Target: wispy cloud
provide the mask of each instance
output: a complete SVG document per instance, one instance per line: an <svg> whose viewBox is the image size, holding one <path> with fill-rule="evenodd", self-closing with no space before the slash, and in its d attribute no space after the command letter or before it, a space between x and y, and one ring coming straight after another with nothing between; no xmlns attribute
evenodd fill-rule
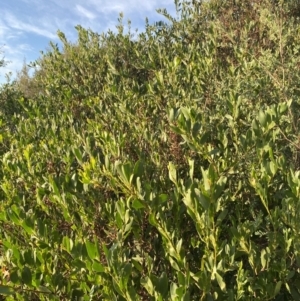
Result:
<svg viewBox="0 0 300 301"><path fill-rule="evenodd" d="M9 27L13 29L17 29L23 31L31 33L33 33L52 39L56 38L56 35L46 29L41 28L32 24L20 21L13 15L9 12L4 12L4 19Z"/></svg>
<svg viewBox="0 0 300 301"><path fill-rule="evenodd" d="M148 1L134 0L120 1L102 0L100 6L98 0L86 0L86 2L94 7L98 12L115 13L123 12L125 14L130 14L134 12L136 14L144 14L150 11L155 13L155 9L167 7L172 8L174 7L174 0L156 0Z"/></svg>
<svg viewBox="0 0 300 301"><path fill-rule="evenodd" d="M82 15L87 18L92 20L96 18L97 16L95 14L81 6L82 5L77 4L76 6L76 10L80 13L81 17Z"/></svg>
<svg viewBox="0 0 300 301"><path fill-rule="evenodd" d="M5 52L4 54L9 51L11 51L9 57L5 56L5 59L6 63L4 67L1 67L0 72L0 83L4 83L6 80L6 74L12 74L14 79L15 74L16 76L16 71L21 69L24 63L25 57L23 52L23 56L22 57L21 53L7 46L3 46L1 50ZM3 57L1 56L0 56L1 59Z"/></svg>

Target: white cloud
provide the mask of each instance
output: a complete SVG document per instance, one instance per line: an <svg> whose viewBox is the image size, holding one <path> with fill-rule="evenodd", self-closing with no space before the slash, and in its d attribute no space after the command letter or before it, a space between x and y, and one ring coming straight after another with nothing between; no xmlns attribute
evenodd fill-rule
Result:
<svg viewBox="0 0 300 301"><path fill-rule="evenodd" d="M11 74L13 75L13 79L16 73L16 70L20 70L22 67L24 62L24 58L22 58L14 57L14 59L7 62L7 64L3 67L1 67L0 72L0 84L6 82L6 74L12 73ZM6 58L5 59L6 61Z"/></svg>
<svg viewBox="0 0 300 301"><path fill-rule="evenodd" d="M23 22L18 20L15 16L8 12L5 12L4 15L4 19L6 22L9 28L16 29L27 32L32 33L34 33L48 38L53 39L56 37L53 33L47 30L31 24Z"/></svg>
<svg viewBox="0 0 300 301"><path fill-rule="evenodd" d="M28 4L32 4L39 5L40 4L40 0L22 0L22 2L24 2Z"/></svg>
<svg viewBox="0 0 300 301"><path fill-rule="evenodd" d="M170 7L170 6L174 7L174 0L154 0L150 1L136 0L118 1L106 0L102 0L100 6L98 0L86 0L87 3L94 6L95 10L100 12L113 13L118 13L122 12L125 14L129 14L133 13L138 14L143 14L150 11L155 13L155 9L159 8Z"/></svg>
<svg viewBox="0 0 300 301"><path fill-rule="evenodd" d="M78 4L76 5L76 9L80 14L81 15L82 15L87 18L92 20L96 18L96 15L91 12L80 5Z"/></svg>
<svg viewBox="0 0 300 301"><path fill-rule="evenodd" d="M17 50L18 48L18 50L20 53L26 51L32 51L33 49L33 47L28 44L19 44Z"/></svg>
<svg viewBox="0 0 300 301"><path fill-rule="evenodd" d="M0 36L1 38L4 37L7 32L7 29L9 29L5 26L1 24L0 25Z"/></svg>

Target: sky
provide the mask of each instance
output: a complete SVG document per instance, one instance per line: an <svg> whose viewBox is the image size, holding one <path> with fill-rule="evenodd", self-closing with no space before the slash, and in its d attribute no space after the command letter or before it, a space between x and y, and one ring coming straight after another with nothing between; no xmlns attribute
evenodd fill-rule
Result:
<svg viewBox="0 0 300 301"><path fill-rule="evenodd" d="M0 59L3 55L8 62L7 66L0 68L0 83L5 83L5 73L12 72L14 77L17 71L21 69L25 60L27 64L39 58L40 52L47 49L50 41L56 43L60 43L56 34L58 30L62 31L66 36L69 41L75 42L77 37L75 26L80 25L85 28L92 30L99 33L106 32L110 29L116 32L116 28L120 12L124 14L124 23L127 24L127 20L131 20L131 27L133 32L136 28L140 32L144 30L146 16L150 23L164 19L155 10L159 8L165 8L171 15L176 16L175 9L174 0L46 0L0 0L0 53Z"/></svg>

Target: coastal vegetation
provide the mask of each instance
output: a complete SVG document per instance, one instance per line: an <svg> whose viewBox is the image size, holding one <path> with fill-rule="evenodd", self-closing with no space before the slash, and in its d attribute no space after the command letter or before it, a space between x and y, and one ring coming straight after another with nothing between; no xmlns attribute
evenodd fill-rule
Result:
<svg viewBox="0 0 300 301"><path fill-rule="evenodd" d="M174 3L178 14L176 18L159 9L163 21L152 24L146 22L144 32L137 34L125 29L121 15L117 32L96 33L77 25L78 40L72 44L62 32L57 32L63 47L52 43L30 67L35 69L33 75L28 75L28 66L24 66L16 79L0 87L0 300L131 300L185 300L300 300L300 137L299 133L300 77L300 7L298 1L241 0L178 1Z"/></svg>

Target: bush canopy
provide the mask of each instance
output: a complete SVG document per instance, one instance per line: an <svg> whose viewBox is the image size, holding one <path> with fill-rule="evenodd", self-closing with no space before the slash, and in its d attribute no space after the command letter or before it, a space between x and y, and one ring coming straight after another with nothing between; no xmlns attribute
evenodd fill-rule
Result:
<svg viewBox="0 0 300 301"><path fill-rule="evenodd" d="M0 87L0 294L1 300L144 300L185 300L300 300L300 138L299 134L300 76L300 6L298 1L240 0L178 1L174 3L178 12L176 19L163 9L159 10L165 21L145 25L145 31L136 35L125 31L121 16L117 32L97 33L77 25L78 39L76 43L70 43L62 32L57 33L64 47L50 43L50 47L32 66L36 71L30 77L24 68L16 80Z"/></svg>

